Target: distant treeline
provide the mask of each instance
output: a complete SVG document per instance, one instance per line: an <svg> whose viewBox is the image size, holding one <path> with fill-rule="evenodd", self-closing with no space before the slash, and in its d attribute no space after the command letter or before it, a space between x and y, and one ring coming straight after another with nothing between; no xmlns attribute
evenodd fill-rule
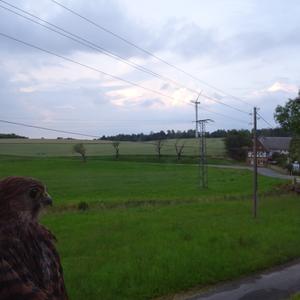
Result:
<svg viewBox="0 0 300 300"><path fill-rule="evenodd" d="M178 131L171 130L155 132L151 132L148 134L141 133L137 134L120 134L113 136L102 136L99 140L122 141L148 141L164 139L170 139L191 138L195 138L195 130L191 129L186 131L182 131L178 130ZM258 136L271 136L275 137L278 136L282 137L291 136L291 134L285 131L281 128L276 128L272 129L261 129L257 131ZM206 131L206 137L211 138L224 138L228 136L228 134L232 133L232 130L226 130L220 129L210 133ZM247 130L242 130L244 131L251 135L251 131Z"/></svg>
<svg viewBox="0 0 300 300"><path fill-rule="evenodd" d="M187 138L191 138L195 137L195 130L189 129L191 130L183 131L177 131L171 130L155 132L151 132L148 134L141 133L137 134L120 134L113 136L103 136L100 138L101 140L120 141L147 141L165 139L170 139Z"/></svg>
<svg viewBox="0 0 300 300"><path fill-rule="evenodd" d="M136 141L134 142L143 141L149 141L165 139L170 139L195 138L195 129L190 129L186 131L174 130L170 130L164 131L162 130L158 132L151 132L148 134L141 133L137 134L120 134L113 136L102 136L99 140L122 141ZM281 128L275 128L273 129L261 129L257 131L258 136L268 136L279 137L277 136L284 137L292 135ZM211 138L225 138L235 130L228 130L220 129L210 133L206 131L206 137ZM0 133L0 138L5 139L28 139L28 137L17 135L13 133L7 134ZM57 139L62 139L73 140L73 138L67 138L57 137ZM246 130L241 131L246 132L250 135L252 131Z"/></svg>
<svg viewBox="0 0 300 300"><path fill-rule="evenodd" d="M28 139L28 137L22 136L17 135L13 133L9 134L1 134L0 132L0 138L5 139Z"/></svg>

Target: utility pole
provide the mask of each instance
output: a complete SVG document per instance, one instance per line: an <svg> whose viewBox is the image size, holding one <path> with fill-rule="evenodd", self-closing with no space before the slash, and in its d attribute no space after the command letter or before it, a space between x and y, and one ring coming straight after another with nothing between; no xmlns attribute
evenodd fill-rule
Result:
<svg viewBox="0 0 300 300"><path fill-rule="evenodd" d="M197 120L200 126L200 131L199 148L200 152L199 167L200 183L202 188L207 188L208 186L208 173L206 155L206 123L207 123L213 120L210 119L205 119L201 120Z"/></svg>
<svg viewBox="0 0 300 300"><path fill-rule="evenodd" d="M253 125L253 217L256 218L257 216L257 190L258 186L257 177L257 107L254 107L253 113L253 117L254 121Z"/></svg>
<svg viewBox="0 0 300 300"><path fill-rule="evenodd" d="M200 103L200 101L198 101L199 97L201 94L200 92L196 100L194 101L190 101L195 104L195 116L196 118L195 125L196 123L195 128L195 138L198 138L199 136L199 127L198 122L199 124L198 119L198 106Z"/></svg>

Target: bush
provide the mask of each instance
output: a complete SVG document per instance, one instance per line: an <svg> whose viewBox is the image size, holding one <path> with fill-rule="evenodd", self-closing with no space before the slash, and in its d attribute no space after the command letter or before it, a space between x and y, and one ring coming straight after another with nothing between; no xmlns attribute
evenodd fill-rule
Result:
<svg viewBox="0 0 300 300"><path fill-rule="evenodd" d="M78 210L83 211L84 211L88 210L89 206L88 203L87 203L83 201L79 203L78 206Z"/></svg>
<svg viewBox="0 0 300 300"><path fill-rule="evenodd" d="M252 144L251 139L251 135L249 131L247 130L229 130L225 139L225 145L227 153L228 154L230 158L240 161L242 161L246 160L248 147L249 148Z"/></svg>
<svg viewBox="0 0 300 300"><path fill-rule="evenodd" d="M85 146L81 143L77 143L79 144L75 144L73 147L73 151L81 155L83 161L86 162L86 150Z"/></svg>
<svg viewBox="0 0 300 300"><path fill-rule="evenodd" d="M272 158L272 160L276 162L280 167L287 168L288 158L288 156L284 154L277 153L273 153Z"/></svg>

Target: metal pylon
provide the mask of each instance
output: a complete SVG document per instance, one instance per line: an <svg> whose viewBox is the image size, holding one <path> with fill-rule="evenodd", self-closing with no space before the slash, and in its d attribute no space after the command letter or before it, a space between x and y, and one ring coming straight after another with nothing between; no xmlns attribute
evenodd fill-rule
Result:
<svg viewBox="0 0 300 300"><path fill-rule="evenodd" d="M199 125L200 129L199 136L199 153L200 151L199 160L199 173L200 185L203 189L208 187L208 172L206 150L206 123L207 123L213 120L210 119L206 119L202 120L198 120Z"/></svg>

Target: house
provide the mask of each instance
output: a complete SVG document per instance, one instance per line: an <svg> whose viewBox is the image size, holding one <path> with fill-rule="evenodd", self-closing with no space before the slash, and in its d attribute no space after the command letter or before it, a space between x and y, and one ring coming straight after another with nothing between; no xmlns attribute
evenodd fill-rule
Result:
<svg viewBox="0 0 300 300"><path fill-rule="evenodd" d="M257 140L257 165L260 166L265 166L272 160L272 156L274 153L285 154L289 154L289 149L290 143L292 139L291 137L259 137ZM252 149L248 151L247 159L247 163L251 165L253 165L254 158L253 151Z"/></svg>
<svg viewBox="0 0 300 300"><path fill-rule="evenodd" d="M298 173L300 172L300 163L298 161L294 161L296 162L292 163L292 170L293 172Z"/></svg>

